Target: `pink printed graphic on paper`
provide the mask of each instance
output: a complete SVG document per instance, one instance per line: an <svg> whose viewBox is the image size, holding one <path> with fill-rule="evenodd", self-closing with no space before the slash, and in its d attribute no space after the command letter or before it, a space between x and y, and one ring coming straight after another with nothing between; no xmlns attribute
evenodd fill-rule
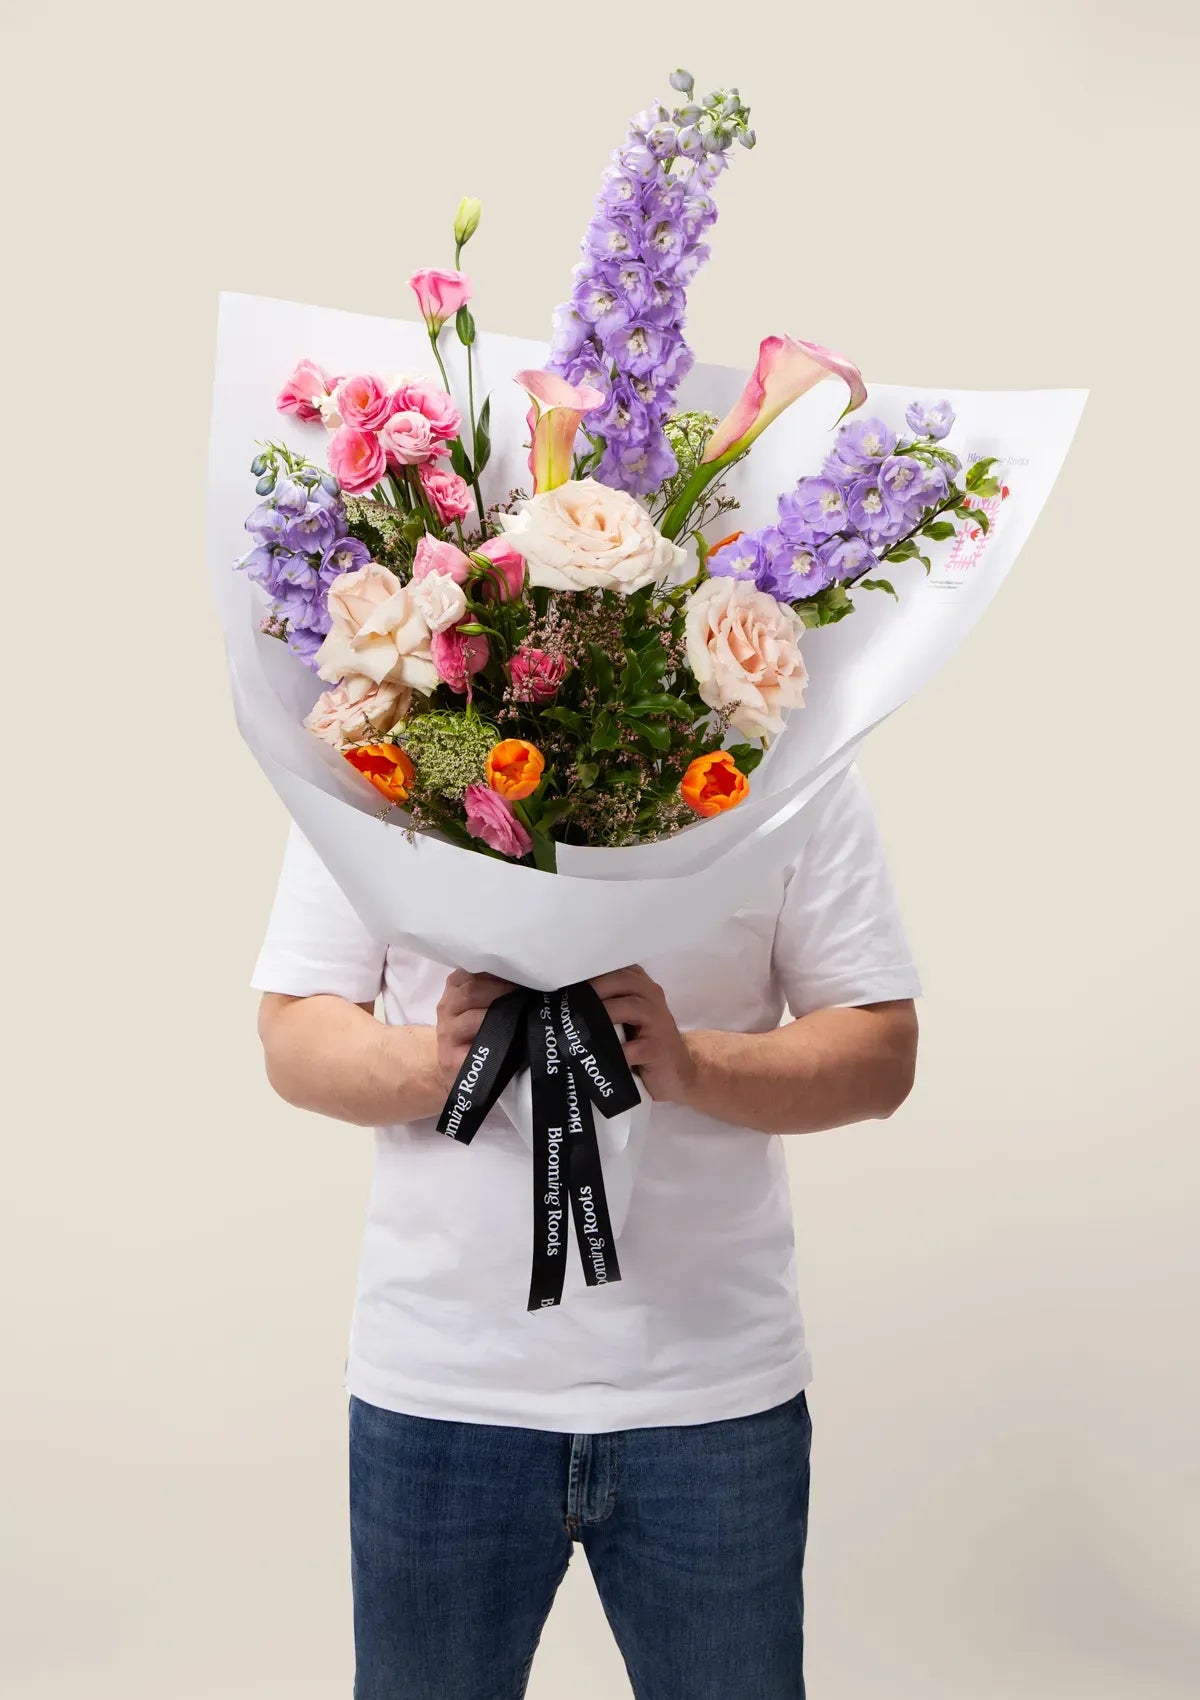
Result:
<svg viewBox="0 0 1200 1700"><path fill-rule="evenodd" d="M964 505L963 521L949 553L935 564L930 582L945 587L956 587L979 562L990 540L994 535L1002 504L1009 495L1009 487L1005 483L998 495L984 499L970 497ZM980 511L985 515L988 523L987 529L971 521L971 513Z"/></svg>

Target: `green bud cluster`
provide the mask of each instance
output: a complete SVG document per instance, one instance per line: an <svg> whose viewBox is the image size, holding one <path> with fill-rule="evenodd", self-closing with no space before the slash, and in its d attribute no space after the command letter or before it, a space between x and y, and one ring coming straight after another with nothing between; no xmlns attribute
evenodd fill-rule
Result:
<svg viewBox="0 0 1200 1700"><path fill-rule="evenodd" d="M433 710L413 716L397 732L397 740L413 759L418 790L455 800L460 797L467 786L484 781L487 755L499 740L499 732L474 712Z"/></svg>

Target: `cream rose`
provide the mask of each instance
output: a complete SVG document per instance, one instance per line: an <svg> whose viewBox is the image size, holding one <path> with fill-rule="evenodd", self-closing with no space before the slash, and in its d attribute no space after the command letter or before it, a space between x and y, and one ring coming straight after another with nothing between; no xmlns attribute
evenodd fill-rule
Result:
<svg viewBox="0 0 1200 1700"><path fill-rule="evenodd" d="M411 593L433 634L438 633L458 624L465 616L467 609L465 594L460 584L449 574L433 570L411 584Z"/></svg>
<svg viewBox="0 0 1200 1700"><path fill-rule="evenodd" d="M402 584L388 569L369 561L364 567L335 578L326 596L332 626L316 656L318 676L333 683L362 677L376 684L401 684L426 695L432 693L439 681L430 652L431 630L410 586Z"/></svg>
<svg viewBox="0 0 1200 1700"><path fill-rule="evenodd" d="M716 710L738 705L730 723L747 737L774 735L783 729L783 710L802 705L807 673L798 647L804 624L793 610L743 580L715 576L702 584L688 600L686 611L686 654L703 700Z"/></svg>
<svg viewBox="0 0 1200 1700"><path fill-rule="evenodd" d="M517 514L497 516L508 542L527 560L529 584L560 591L613 590L628 595L650 584L664 583L686 560L686 551L659 534L647 513L632 496L589 479L568 482L530 498Z"/></svg>
<svg viewBox="0 0 1200 1700"><path fill-rule="evenodd" d="M413 691L404 683L390 682L377 685L364 677L348 678L344 683L323 693L304 722L305 727L334 748L383 736L406 717Z"/></svg>

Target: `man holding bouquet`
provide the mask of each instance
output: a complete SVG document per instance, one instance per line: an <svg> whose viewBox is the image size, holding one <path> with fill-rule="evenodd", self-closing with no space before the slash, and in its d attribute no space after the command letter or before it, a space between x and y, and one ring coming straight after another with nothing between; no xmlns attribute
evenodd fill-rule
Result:
<svg viewBox="0 0 1200 1700"><path fill-rule="evenodd" d="M527 1312L531 1155L505 1114L492 1112L469 1151L438 1135L434 1122L490 1004L510 987L374 941L296 828L254 982L263 993L260 1026L270 1081L288 1102L377 1131L376 1163L349 1358L352 1547L358 1700L520 1700L543 1623L576 1544L583 1548L639 1700L801 1700L810 1424L805 1393L811 1369L796 1295L791 1207L781 1138L890 1115L909 1093L915 1067L917 986L868 799L854 770L836 787L800 857L704 942L593 982L654 1105L619 1249L623 1280L588 1292L576 1267L560 1307Z"/></svg>

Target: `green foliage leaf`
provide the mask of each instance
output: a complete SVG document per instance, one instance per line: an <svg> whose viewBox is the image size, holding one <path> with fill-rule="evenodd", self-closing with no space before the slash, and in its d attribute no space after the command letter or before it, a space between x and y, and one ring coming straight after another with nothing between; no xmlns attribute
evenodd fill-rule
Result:
<svg viewBox="0 0 1200 1700"><path fill-rule="evenodd" d="M995 463L997 457L982 457L972 463L967 471L965 481L967 490L973 493L979 490L982 483L986 480L989 470Z"/></svg>
<svg viewBox="0 0 1200 1700"><path fill-rule="evenodd" d="M629 730L644 740L655 750L664 751L670 748L672 740L670 727L656 723L630 719L628 723Z"/></svg>
<svg viewBox="0 0 1200 1700"><path fill-rule="evenodd" d="M576 772L579 784L584 789L589 789L594 786L599 776L600 769L598 764L589 762L578 762L576 766Z"/></svg>
<svg viewBox="0 0 1200 1700"><path fill-rule="evenodd" d="M956 528L953 521L938 519L922 527L922 535L929 538L933 541L944 541L956 534Z"/></svg>
<svg viewBox="0 0 1200 1700"><path fill-rule="evenodd" d="M739 744L730 747L729 752L739 770L748 776L762 761L764 752L761 744Z"/></svg>
<svg viewBox="0 0 1200 1700"><path fill-rule="evenodd" d="M608 700L612 698L615 679L615 673L612 660L605 650L595 643L588 643L588 653L592 674L603 699Z"/></svg>
<svg viewBox="0 0 1200 1700"><path fill-rule="evenodd" d="M881 590L886 592L899 602L899 597L892 584L884 579L861 578L857 582L855 587L871 590Z"/></svg>
<svg viewBox="0 0 1200 1700"><path fill-rule="evenodd" d="M622 712L629 717L641 719L648 715L667 715L685 719L691 721L694 717L692 709L675 697L664 693L641 698L631 703Z"/></svg>
<svg viewBox="0 0 1200 1700"><path fill-rule="evenodd" d="M611 713L603 712L597 719L592 731L590 742L592 750L601 751L616 748L620 741L620 733L616 719Z"/></svg>
<svg viewBox="0 0 1200 1700"><path fill-rule="evenodd" d="M459 476L468 481L472 479L472 470L470 460L461 439L455 438L450 444L450 456L452 468Z"/></svg>

